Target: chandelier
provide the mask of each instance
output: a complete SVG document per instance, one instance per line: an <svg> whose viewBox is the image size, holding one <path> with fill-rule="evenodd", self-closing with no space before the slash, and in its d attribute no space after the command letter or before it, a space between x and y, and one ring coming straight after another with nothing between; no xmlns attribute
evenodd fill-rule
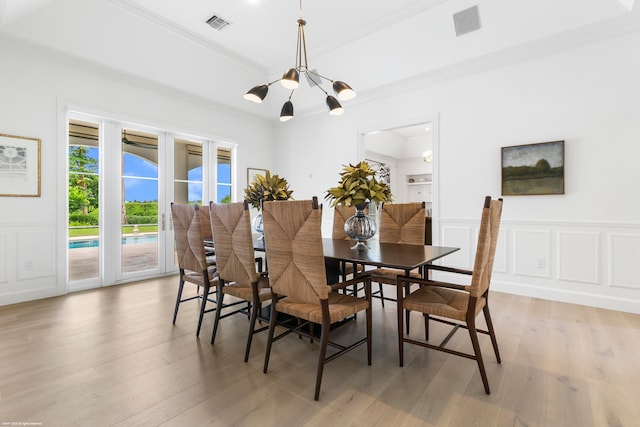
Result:
<svg viewBox="0 0 640 427"><path fill-rule="evenodd" d="M302 0L300 0L300 13L298 21L297 19L298 31L295 67L288 69L280 78L269 83L258 85L249 90L243 97L251 102L261 103L267 95L270 86L279 81L286 88L292 90L287 100L284 104L281 110L280 121L287 121L294 117L294 108L291 100L294 93L299 84L300 75L303 74L326 95L326 104L331 115L339 115L343 113L343 109L338 99L328 93L321 85L324 79L332 84L334 92L340 100L348 100L355 97L356 93L347 83L331 79L317 73L316 70L310 70L308 66L306 42L304 31L304 27L306 22L302 17Z"/></svg>

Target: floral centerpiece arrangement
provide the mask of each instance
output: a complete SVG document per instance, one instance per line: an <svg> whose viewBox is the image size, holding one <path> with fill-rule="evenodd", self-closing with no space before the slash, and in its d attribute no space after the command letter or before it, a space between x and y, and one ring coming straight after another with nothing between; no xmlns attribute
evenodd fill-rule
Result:
<svg viewBox="0 0 640 427"><path fill-rule="evenodd" d="M260 210L262 200L268 201L279 200L287 200L292 199L293 190L289 190L289 184L285 178L281 178L277 175L271 175L270 171L267 170L265 175L257 174L254 181L247 186L244 190L245 198L252 206L258 210Z"/></svg>
<svg viewBox="0 0 640 427"><path fill-rule="evenodd" d="M368 202L373 202L377 205L381 202L391 201L391 192L387 184L376 179L376 171L365 161L360 161L358 164L345 166L340 174L340 180L338 186L328 189L325 199L332 201L331 206L341 205L356 206Z"/></svg>
<svg viewBox="0 0 640 427"><path fill-rule="evenodd" d="M260 211L262 201L287 200L292 199L293 190L290 190L287 180L276 175L272 175L268 169L264 175L257 174L254 181L250 183L244 190L245 198L249 203L253 207ZM254 219L253 224L254 228L257 232L262 234L264 231L262 217L260 212Z"/></svg>
<svg viewBox="0 0 640 427"><path fill-rule="evenodd" d="M362 250L367 249L366 241L375 235L377 228L375 220L365 214L365 209L371 201L377 206L382 202L392 201L391 192L387 184L376 179L376 171L365 161L361 161L357 164L345 166L340 174L339 186L330 188L326 192L325 199L331 201L331 206L341 205L354 206L356 210L355 214L345 221L344 230L347 235L358 243L351 248Z"/></svg>

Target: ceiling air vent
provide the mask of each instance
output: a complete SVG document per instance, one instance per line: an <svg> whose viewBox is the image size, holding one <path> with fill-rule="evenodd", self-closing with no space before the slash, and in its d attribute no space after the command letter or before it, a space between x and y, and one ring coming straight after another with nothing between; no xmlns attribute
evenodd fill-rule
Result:
<svg viewBox="0 0 640 427"><path fill-rule="evenodd" d="M216 14L215 14L209 18L206 22L208 25L217 30L221 30L225 28L230 25L230 22Z"/></svg>
<svg viewBox="0 0 640 427"><path fill-rule="evenodd" d="M478 9L477 5L456 13L453 16L456 36L460 36L480 29L480 23Z"/></svg>

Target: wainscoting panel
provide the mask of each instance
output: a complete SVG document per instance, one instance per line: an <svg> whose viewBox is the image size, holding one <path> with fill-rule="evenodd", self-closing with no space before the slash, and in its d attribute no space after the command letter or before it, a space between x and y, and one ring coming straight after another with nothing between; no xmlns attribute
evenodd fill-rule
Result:
<svg viewBox="0 0 640 427"><path fill-rule="evenodd" d="M8 277L7 273L8 267L7 257L8 253L8 249L7 245L8 235L6 234L0 234L0 283L8 282Z"/></svg>
<svg viewBox="0 0 640 427"><path fill-rule="evenodd" d="M627 234L611 233L609 239L610 256L609 261L609 269L610 275L609 280L610 286L626 288L640 289L640 275L637 270L640 265L640 235L636 234Z"/></svg>
<svg viewBox="0 0 640 427"><path fill-rule="evenodd" d="M611 223L555 221L513 221L502 219L492 278L492 290L636 313L640 313L640 275L637 270L640 265L640 223ZM457 218L440 218L438 224L439 240L433 243L460 247L457 263L469 263L469 269L472 264L479 227L478 220ZM453 274L441 273L436 278L456 283L463 283L466 279ZM442 259L442 264L451 265L453 254ZM471 237L467 238L469 228L473 231Z"/></svg>
<svg viewBox="0 0 640 427"><path fill-rule="evenodd" d="M493 272L508 273L508 258L507 254L510 253L508 249L509 243L507 233L508 233L505 229L501 228L498 235L498 239L494 261ZM479 226L475 228L474 239L470 248L471 257L471 269L473 264L478 242L478 238L480 230Z"/></svg>
<svg viewBox="0 0 640 427"><path fill-rule="evenodd" d="M558 255L559 279L562 280L595 284L600 284L600 278L599 269L601 261L600 250L600 240L601 234L592 232L558 232Z"/></svg>
<svg viewBox="0 0 640 427"><path fill-rule="evenodd" d="M55 271L54 233L50 231L41 231L39 232L21 232L17 234L18 240L18 280L32 279L53 276Z"/></svg>
<svg viewBox="0 0 640 427"><path fill-rule="evenodd" d="M57 284L56 271L56 263L57 257L55 245L55 226L51 224L0 224L0 306L59 295L66 292L66 284Z"/></svg>
<svg viewBox="0 0 640 427"><path fill-rule="evenodd" d="M493 269L494 272L504 273L508 273L508 257L509 249L508 231L504 229L500 229L498 236L498 240L495 255ZM476 244L477 246L477 239ZM479 234L479 228L478 231Z"/></svg>
<svg viewBox="0 0 640 427"><path fill-rule="evenodd" d="M462 249L452 254L446 256L446 259L442 261L444 265L458 267L466 269L471 269L473 265L473 257L475 256L472 234L474 229L472 225L466 226L444 226L441 233L443 246L458 247Z"/></svg>
<svg viewBox="0 0 640 427"><path fill-rule="evenodd" d="M513 231L514 247L513 253L514 265L514 274L519 275L546 278L550 278L551 242L551 230L545 230L517 229Z"/></svg>

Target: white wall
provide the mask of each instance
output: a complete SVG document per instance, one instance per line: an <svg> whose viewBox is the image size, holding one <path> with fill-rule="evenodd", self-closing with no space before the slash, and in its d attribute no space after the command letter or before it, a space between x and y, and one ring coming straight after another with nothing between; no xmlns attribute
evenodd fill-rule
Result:
<svg viewBox="0 0 640 427"><path fill-rule="evenodd" d="M435 200L435 243L461 247L461 251L447 258L446 263L471 268L481 204L484 195L500 196L500 147L557 140L566 140L565 195L505 197L502 228L493 281L494 289L636 312L640 312L640 277L633 271L640 260L640 176L637 172L640 143L640 35L634 33L565 51L464 76L463 72L447 80L414 82L390 95L388 90L379 98L345 103L345 115L338 118L321 115L297 118L276 128L279 157L278 171L288 178L298 198L320 195L336 182L341 164L359 161L358 134L363 129L387 128L389 124L413 123L424 113L423 122L437 114L438 142L434 150L434 170L439 200ZM326 211L325 227L332 215Z"/></svg>
<svg viewBox="0 0 640 427"><path fill-rule="evenodd" d="M60 179L59 166L65 163L59 147L65 144L64 113L68 108L78 107L85 112L103 114L110 117L231 142L238 144L238 178L237 199L241 199L248 166L269 168L273 167L274 155L270 147L273 136L271 124L255 117L229 113L215 104L198 99L186 97L175 91L77 61L71 61L69 66L49 54L30 47L9 44L0 39L0 95L0 133L42 139L41 197L0 197L0 305L66 293L66 284L57 278L61 268L58 264L60 242L66 238L60 227L65 184ZM25 268L26 259L34 259L30 268Z"/></svg>

